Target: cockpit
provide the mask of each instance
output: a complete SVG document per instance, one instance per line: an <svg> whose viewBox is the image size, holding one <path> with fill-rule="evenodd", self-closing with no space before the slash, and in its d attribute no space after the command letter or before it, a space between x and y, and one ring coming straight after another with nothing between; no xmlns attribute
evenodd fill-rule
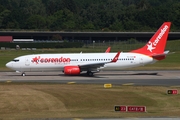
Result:
<svg viewBox="0 0 180 120"><path fill-rule="evenodd" d="M18 58L16 58L12 60L6 64L6 68L7 67L11 69L16 69L14 68L19 67L20 61L20 59Z"/></svg>
<svg viewBox="0 0 180 120"><path fill-rule="evenodd" d="M19 59L15 59L11 61L18 62L19 62Z"/></svg>

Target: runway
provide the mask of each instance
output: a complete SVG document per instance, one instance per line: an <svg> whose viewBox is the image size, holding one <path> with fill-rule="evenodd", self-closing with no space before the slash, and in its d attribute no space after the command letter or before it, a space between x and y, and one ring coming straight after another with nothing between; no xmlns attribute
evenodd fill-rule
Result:
<svg viewBox="0 0 180 120"><path fill-rule="evenodd" d="M49 83L68 84L75 84L73 83L80 84L106 84L108 83L120 85L144 85L163 86L175 86L180 87L180 71L173 70L173 71L166 70L164 71L101 71L100 73L96 73L93 77L89 77L85 75L87 74L83 74L79 76L67 76L60 72L27 72L25 77L21 76L21 73L11 72L0 72L0 82L28 82Z"/></svg>

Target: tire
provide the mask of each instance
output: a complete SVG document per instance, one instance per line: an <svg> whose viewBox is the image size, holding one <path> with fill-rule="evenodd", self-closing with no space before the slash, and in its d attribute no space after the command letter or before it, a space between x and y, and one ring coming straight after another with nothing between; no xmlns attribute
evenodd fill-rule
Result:
<svg viewBox="0 0 180 120"><path fill-rule="evenodd" d="M24 73L22 73L21 76L26 76L26 74Z"/></svg>
<svg viewBox="0 0 180 120"><path fill-rule="evenodd" d="M93 72L89 71L88 70L87 75L92 77L94 74Z"/></svg>

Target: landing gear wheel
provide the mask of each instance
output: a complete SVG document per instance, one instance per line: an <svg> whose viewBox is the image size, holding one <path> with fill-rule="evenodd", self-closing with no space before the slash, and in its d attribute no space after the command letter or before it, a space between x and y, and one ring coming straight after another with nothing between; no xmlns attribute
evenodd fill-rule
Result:
<svg viewBox="0 0 180 120"><path fill-rule="evenodd" d="M26 74L24 73L22 73L21 76L26 76Z"/></svg>
<svg viewBox="0 0 180 120"><path fill-rule="evenodd" d="M87 71L87 75L89 76L93 76L95 74L93 72L89 71Z"/></svg>

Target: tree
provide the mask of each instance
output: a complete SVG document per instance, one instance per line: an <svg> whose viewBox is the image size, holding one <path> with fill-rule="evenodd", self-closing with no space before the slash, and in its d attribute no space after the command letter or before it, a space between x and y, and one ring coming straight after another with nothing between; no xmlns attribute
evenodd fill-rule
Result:
<svg viewBox="0 0 180 120"><path fill-rule="evenodd" d="M75 0L62 0L63 8L66 9L67 9L74 13L77 13L77 6L75 2L73 1Z"/></svg>
<svg viewBox="0 0 180 120"><path fill-rule="evenodd" d="M37 15L46 16L46 10L44 4L42 4L42 0L22 0L21 3L21 7L25 14L28 14L29 16L33 15Z"/></svg>
<svg viewBox="0 0 180 120"><path fill-rule="evenodd" d="M78 30L83 30L99 31L103 30L114 31L144 31L142 30L150 31L154 30L165 21L170 21L173 23L172 28L175 30L179 30L180 24L180 5L179 0L0 0L0 29L4 29L8 28L13 29L26 29L63 30L73 31Z"/></svg>
<svg viewBox="0 0 180 120"><path fill-rule="evenodd" d="M46 29L47 28L46 23L46 21L44 17L39 15L32 15L27 19L26 23L26 27L29 29Z"/></svg>
<svg viewBox="0 0 180 120"><path fill-rule="evenodd" d="M70 10L66 9L62 10L57 11L54 15L49 18L51 22L51 26L49 26L53 29L51 30L61 30L70 29L74 29L75 27L75 22L74 15Z"/></svg>
<svg viewBox="0 0 180 120"><path fill-rule="evenodd" d="M6 9L0 13L0 28L5 28L6 26L2 23L6 21L7 20L5 20L10 13L11 11Z"/></svg>

